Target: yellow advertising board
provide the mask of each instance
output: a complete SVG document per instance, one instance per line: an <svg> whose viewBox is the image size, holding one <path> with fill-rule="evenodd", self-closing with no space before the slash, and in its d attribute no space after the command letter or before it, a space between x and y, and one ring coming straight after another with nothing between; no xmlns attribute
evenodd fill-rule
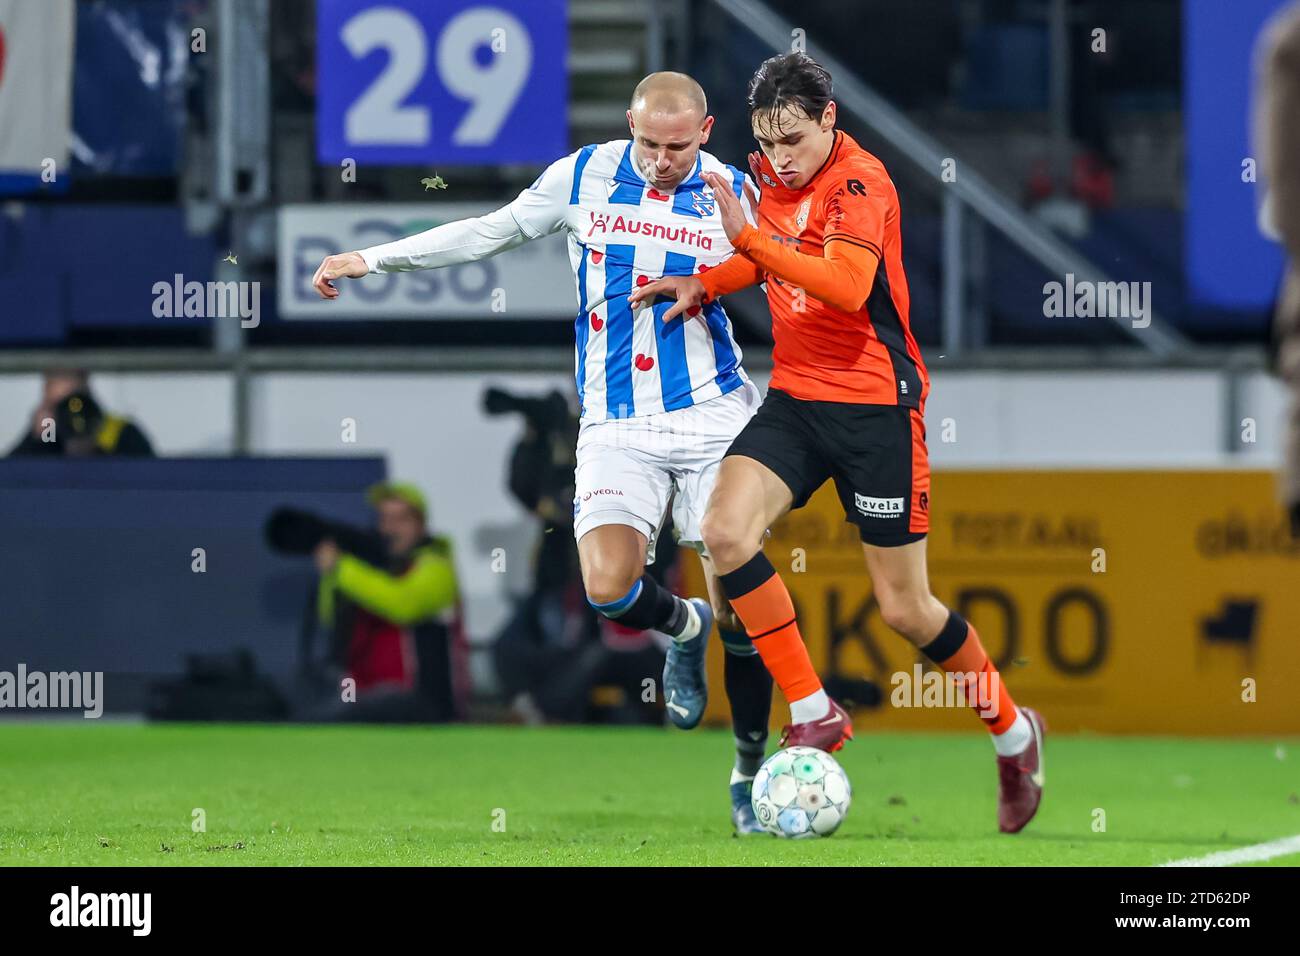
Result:
<svg viewBox="0 0 1300 956"><path fill-rule="evenodd" d="M1052 730L1199 735L1300 733L1300 543L1290 539L1271 473L1234 471L956 471L933 476L928 552L932 592L974 624L1015 700L1041 709ZM902 706L914 698L900 678L926 659L884 624L872 595L855 526L847 523L832 484L826 484L804 508L779 521L764 549L792 593L811 658L824 680L871 681L880 689L880 705L857 708L855 722L863 731L971 729L976 718L963 708ZM728 722L720 642L713 640L709 653L710 700L706 718L719 725ZM684 560L690 594L704 594L697 560ZM778 691L773 714L774 728L789 718Z"/></svg>

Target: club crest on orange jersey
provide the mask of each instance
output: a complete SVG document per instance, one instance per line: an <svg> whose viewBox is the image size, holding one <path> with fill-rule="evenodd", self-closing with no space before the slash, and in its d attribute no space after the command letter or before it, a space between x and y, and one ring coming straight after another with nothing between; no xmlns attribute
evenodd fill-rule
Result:
<svg viewBox="0 0 1300 956"><path fill-rule="evenodd" d="M805 199L799 208L795 220L797 229L801 231L803 230L807 222L810 210L811 202L811 197Z"/></svg>

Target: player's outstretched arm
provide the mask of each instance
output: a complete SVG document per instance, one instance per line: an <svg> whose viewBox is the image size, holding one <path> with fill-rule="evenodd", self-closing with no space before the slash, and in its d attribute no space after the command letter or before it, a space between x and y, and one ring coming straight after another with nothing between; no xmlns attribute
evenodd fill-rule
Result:
<svg viewBox="0 0 1300 956"><path fill-rule="evenodd" d="M333 280L340 278L359 278L368 274L369 269L360 253L354 251L326 257L318 268L313 278L313 286L322 298L329 299L338 297L339 291L333 284Z"/></svg>
<svg viewBox="0 0 1300 956"><path fill-rule="evenodd" d="M483 216L447 223L408 237L353 252L325 258L312 283L323 298L336 298L340 292L331 284L334 278L361 278L367 274L412 271L458 265L501 253L522 244L532 238L525 233L511 212L509 205Z"/></svg>
<svg viewBox="0 0 1300 956"><path fill-rule="evenodd" d="M452 266L487 258L563 228L577 153L552 164L532 186L525 190L511 203L483 216L450 222L408 237L349 253L326 257L312 282L322 298L335 299L340 292L331 283L336 278L358 278L368 274L410 271Z"/></svg>

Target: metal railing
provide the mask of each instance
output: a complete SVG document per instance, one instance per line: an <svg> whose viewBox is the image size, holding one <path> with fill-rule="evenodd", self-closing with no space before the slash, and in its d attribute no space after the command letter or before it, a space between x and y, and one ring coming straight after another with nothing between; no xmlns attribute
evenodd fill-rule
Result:
<svg viewBox="0 0 1300 956"><path fill-rule="evenodd" d="M1099 282L1109 281L1102 271L964 164L955 182L942 179L943 161L957 158L815 43L808 51L836 75L838 104L891 144L935 184L942 206L942 291L944 354L936 369L1018 369L1141 368L1158 361L1164 367L1218 369L1232 385L1263 366L1262 350L1247 347L1228 351L1193 348L1157 314L1143 330L1120 324L1144 349L1112 346L1035 349L960 350L966 309L966 285L971 217L978 217L1050 271ZM572 371L572 348L433 347L249 347L234 320L214 331L214 349L124 349L0 351L0 374L28 373L71 365L104 372L162 371L223 373L231 376L236 451L247 451L250 445L249 380L258 373L282 371ZM216 172L231 189L217 189L214 204L226 215L235 216L233 233L242 236L249 225L233 192L235 125L234 104L238 102L241 56L224 59L215 81L225 112L219 126L221 139L230 141L216 152ZM708 0L776 52L789 47L792 27L758 0ZM219 0L218 11L226 20L243 10L264 10L264 0ZM770 367L770 359L761 348L747 352L745 365L756 372ZM664 4L679 15L677 27L668 16L665 43L681 37L681 4ZM1240 388L1226 389L1225 422L1239 421L1232 404L1240 400ZM233 266L217 278L242 278L245 266ZM242 52L243 59L257 54L256 34ZM1241 442L1225 434L1225 450L1241 451ZM651 32L658 42L662 35L656 25Z"/></svg>
<svg viewBox="0 0 1300 956"><path fill-rule="evenodd" d="M957 354L962 348L967 286L964 218L969 210L1057 277L1072 274L1076 280L1102 285L1116 280L993 187L980 174L919 127L853 73L844 63L809 39L805 51L830 71L835 79L835 103L902 153L921 173L939 187L942 213L941 248L942 342L946 354ZM789 50L795 27L758 0L710 0L713 4L777 53ZM1154 356L1165 360L1194 347L1158 313L1152 313L1149 325L1137 329L1126 319L1111 317L1116 326ZM952 182L944 179L945 165L958 171Z"/></svg>

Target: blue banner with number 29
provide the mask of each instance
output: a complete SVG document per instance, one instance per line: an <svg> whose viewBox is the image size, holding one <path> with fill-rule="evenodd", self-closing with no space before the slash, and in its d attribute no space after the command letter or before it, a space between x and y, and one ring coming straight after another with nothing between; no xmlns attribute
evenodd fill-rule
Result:
<svg viewBox="0 0 1300 956"><path fill-rule="evenodd" d="M549 163L567 152L567 20L564 0L317 0L317 153L320 162L336 163L348 158L371 164L444 164Z"/></svg>

